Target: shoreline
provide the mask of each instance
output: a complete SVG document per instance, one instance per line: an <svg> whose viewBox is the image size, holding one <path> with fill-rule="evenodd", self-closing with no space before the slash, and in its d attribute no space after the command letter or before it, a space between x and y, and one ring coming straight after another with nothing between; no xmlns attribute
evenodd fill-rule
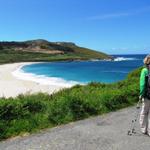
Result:
<svg viewBox="0 0 150 150"><path fill-rule="evenodd" d="M48 84L46 85L30 80L24 80L13 75L13 72L22 67L25 65L28 65L38 63L43 63L41 62L22 62L22 63L4 64L0 65L0 97L4 97L8 98L11 97L15 97L19 95L20 94L31 94L41 92L51 94L60 90L66 87L61 85Z"/></svg>
<svg viewBox="0 0 150 150"><path fill-rule="evenodd" d="M31 94L41 92L51 94L65 88L69 88L77 84L83 84L75 81L68 81L61 78L53 77L40 76L33 74L24 72L21 68L26 65L41 63L45 63L45 60L44 62L38 61L40 62L19 62L15 63L1 64L0 67L0 97L7 97L5 98L11 97L15 97L19 95L20 94ZM133 58L129 58L117 57L115 61L124 61L129 59L130 60L134 60Z"/></svg>

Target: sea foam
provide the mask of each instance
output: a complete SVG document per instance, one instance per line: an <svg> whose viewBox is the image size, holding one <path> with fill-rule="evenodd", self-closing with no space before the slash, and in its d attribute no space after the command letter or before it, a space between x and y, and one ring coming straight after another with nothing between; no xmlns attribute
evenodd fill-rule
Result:
<svg viewBox="0 0 150 150"><path fill-rule="evenodd" d="M115 61L125 61L136 60L136 58L130 58L122 57L118 57L113 60Z"/></svg>
<svg viewBox="0 0 150 150"><path fill-rule="evenodd" d="M83 84L76 81L72 81L68 80L70 81L65 80L62 78L52 77L48 77L44 75L37 75L32 73L28 73L24 72L22 68L24 66L20 66L20 67L16 69L16 70L12 72L13 76L14 76L19 79L28 81L32 81L43 85L53 85L63 87L71 87L77 84Z"/></svg>

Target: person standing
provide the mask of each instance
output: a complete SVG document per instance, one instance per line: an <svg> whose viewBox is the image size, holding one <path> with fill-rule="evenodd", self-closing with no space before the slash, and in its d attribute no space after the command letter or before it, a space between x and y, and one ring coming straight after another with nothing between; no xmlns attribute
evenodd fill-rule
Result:
<svg viewBox="0 0 150 150"><path fill-rule="evenodd" d="M142 106L140 114L140 124L141 132L144 134L146 134L150 136L150 115L149 117L150 109L150 99L147 93L148 76L150 69L150 55L149 55L145 57L144 62L145 67L142 69L140 77L140 98L142 101Z"/></svg>

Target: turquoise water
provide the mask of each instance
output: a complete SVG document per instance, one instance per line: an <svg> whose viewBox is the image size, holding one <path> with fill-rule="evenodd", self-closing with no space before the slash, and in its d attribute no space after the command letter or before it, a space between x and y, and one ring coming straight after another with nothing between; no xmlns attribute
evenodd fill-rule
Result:
<svg viewBox="0 0 150 150"><path fill-rule="evenodd" d="M143 65L143 59L146 55L115 55L114 57L116 58L115 61L80 61L64 62L60 62L42 63L29 65L23 66L22 70L27 73L33 73L34 75L38 75L48 77L54 77L63 79L69 81L75 81L83 83L87 83L93 81L103 82L108 83L119 81L125 79L125 78L129 72Z"/></svg>

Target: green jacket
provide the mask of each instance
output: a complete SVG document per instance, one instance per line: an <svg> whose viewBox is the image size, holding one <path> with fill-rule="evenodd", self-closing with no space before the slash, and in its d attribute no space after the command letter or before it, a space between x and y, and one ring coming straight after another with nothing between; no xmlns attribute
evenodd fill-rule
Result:
<svg viewBox="0 0 150 150"><path fill-rule="evenodd" d="M145 92L146 80L145 79L147 78L145 78L148 74L148 69L147 68L143 68L141 72L140 79L140 96L144 97L145 96Z"/></svg>

